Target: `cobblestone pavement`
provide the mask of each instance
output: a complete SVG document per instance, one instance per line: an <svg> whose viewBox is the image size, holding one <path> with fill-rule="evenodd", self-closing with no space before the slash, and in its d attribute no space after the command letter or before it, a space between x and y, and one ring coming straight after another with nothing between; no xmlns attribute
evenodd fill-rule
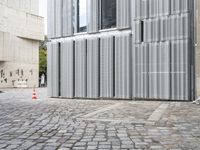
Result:
<svg viewBox="0 0 200 150"><path fill-rule="evenodd" d="M164 150L165 149L179 150L180 149L187 150L191 149L200 150L200 106L182 102L159 102L137 101L115 101L105 100L101 101L93 100L80 100L48 99L46 96L46 89L36 89L39 93L39 99L35 101L31 100L31 90L10 89L12 90L2 90L5 92L0 94L0 149L4 149L9 150L14 149L23 150L27 149L34 150L44 149L45 150L66 150L70 149L77 150L82 150L86 149L91 150L99 149L104 150L115 149L113 150L121 149L125 150L140 149Z"/></svg>

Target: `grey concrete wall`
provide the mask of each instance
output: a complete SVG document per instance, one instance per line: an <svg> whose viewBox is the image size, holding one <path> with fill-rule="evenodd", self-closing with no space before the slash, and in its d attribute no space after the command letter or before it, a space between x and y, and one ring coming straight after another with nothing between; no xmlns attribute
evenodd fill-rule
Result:
<svg viewBox="0 0 200 150"><path fill-rule="evenodd" d="M0 0L0 87L29 87L38 86L38 82L39 78L38 76L39 72L39 41L44 39L44 23L42 17L38 16L39 2L38 0Z"/></svg>
<svg viewBox="0 0 200 150"><path fill-rule="evenodd" d="M38 15L39 13L39 0L0 0L0 4L2 4L11 8L17 9L21 11L28 12L28 13Z"/></svg>

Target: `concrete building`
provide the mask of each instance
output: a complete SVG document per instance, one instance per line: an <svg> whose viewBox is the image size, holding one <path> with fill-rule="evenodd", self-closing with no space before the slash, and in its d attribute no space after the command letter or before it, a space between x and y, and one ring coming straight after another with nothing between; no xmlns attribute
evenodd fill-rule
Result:
<svg viewBox="0 0 200 150"><path fill-rule="evenodd" d="M0 87L29 87L38 86L39 62L39 41L44 40L44 27L43 18L39 16L39 0L0 0Z"/></svg>
<svg viewBox="0 0 200 150"><path fill-rule="evenodd" d="M193 0L50 0L48 8L48 37L52 40L48 44L48 74L49 80L48 91L50 97L72 98L113 99L141 99L190 100L194 100L200 93L198 88L200 76L199 65L199 48L195 49L196 27L196 9L197 3Z"/></svg>

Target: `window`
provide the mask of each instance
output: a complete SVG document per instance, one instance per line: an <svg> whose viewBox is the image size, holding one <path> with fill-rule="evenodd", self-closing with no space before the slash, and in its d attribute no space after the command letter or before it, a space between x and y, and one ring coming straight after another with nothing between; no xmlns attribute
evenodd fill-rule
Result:
<svg viewBox="0 0 200 150"><path fill-rule="evenodd" d="M116 26L116 0L101 0L101 22L100 20L101 24L101 29L115 28Z"/></svg>
<svg viewBox="0 0 200 150"><path fill-rule="evenodd" d="M77 16L77 24L78 32L86 32L87 30L87 11L86 4L86 0L77 0L77 11L78 9Z"/></svg>

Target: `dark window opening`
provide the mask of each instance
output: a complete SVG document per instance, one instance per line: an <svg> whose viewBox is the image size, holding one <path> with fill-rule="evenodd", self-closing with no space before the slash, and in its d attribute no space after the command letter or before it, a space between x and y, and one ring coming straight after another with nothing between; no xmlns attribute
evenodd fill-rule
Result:
<svg viewBox="0 0 200 150"><path fill-rule="evenodd" d="M141 42L145 41L144 40L144 21L141 21Z"/></svg>
<svg viewBox="0 0 200 150"><path fill-rule="evenodd" d="M101 18L100 16L101 20L101 29L115 28L116 26L116 0L101 0Z"/></svg>
<svg viewBox="0 0 200 150"><path fill-rule="evenodd" d="M58 46L58 93L60 97L61 95L61 43L59 43Z"/></svg>

